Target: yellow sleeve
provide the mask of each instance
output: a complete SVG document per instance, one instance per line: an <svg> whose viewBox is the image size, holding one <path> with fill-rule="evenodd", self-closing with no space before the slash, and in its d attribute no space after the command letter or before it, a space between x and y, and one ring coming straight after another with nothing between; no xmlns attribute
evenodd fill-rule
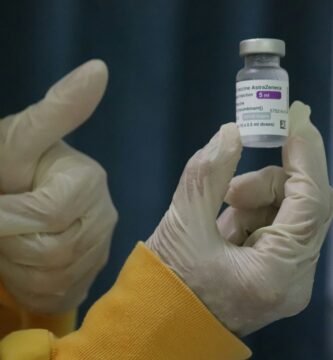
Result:
<svg viewBox="0 0 333 360"><path fill-rule="evenodd" d="M242 342L218 322L184 283L149 250L140 242L127 261L112 289L98 301L94 305L89 311L80 329L60 339L43 330L35 330L16 332L6 337L0 344L0 360L102 360L115 359L124 360L128 359L143 360L241 360L250 358L251 352Z"/></svg>
<svg viewBox="0 0 333 360"><path fill-rule="evenodd" d="M68 313L59 315L43 315L30 312L26 310L16 303L15 299L6 291L2 283L0 281L0 339L12 332L17 330L39 328L46 329L53 333L59 337L63 336L73 331L76 323L76 311L72 311Z"/></svg>

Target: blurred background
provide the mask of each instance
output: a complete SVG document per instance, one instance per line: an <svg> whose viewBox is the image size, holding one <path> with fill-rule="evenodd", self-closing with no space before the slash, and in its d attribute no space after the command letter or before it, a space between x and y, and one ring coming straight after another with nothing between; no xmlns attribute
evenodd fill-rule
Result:
<svg viewBox="0 0 333 360"><path fill-rule="evenodd" d="M255 0L249 1L197 0L100 0L88 1L70 0L26 1L3 1L0 14L1 66L0 78L1 116L17 111L41 97L52 83L78 65L91 58L102 58L110 68L110 83L103 101L90 121L68 138L69 142L99 161L108 170L111 193L120 214L120 221L115 233L109 263L98 278L80 312L80 320L91 304L112 285L124 261L137 241L147 239L167 209L185 163L194 152L206 143L222 124L234 120L235 74L243 66L238 54L239 40L255 37L275 37L287 41L287 55L282 64L290 74L290 100L300 99L311 105L313 121L323 135L330 163L333 155L331 90L332 84L332 0L309 1ZM312 301L309 307L299 316L275 323L245 339L254 352L254 359L312 359L324 360L333 358L333 248L329 238L323 249L317 273ZM245 149L238 173L254 170L272 164L280 164L281 150Z"/></svg>

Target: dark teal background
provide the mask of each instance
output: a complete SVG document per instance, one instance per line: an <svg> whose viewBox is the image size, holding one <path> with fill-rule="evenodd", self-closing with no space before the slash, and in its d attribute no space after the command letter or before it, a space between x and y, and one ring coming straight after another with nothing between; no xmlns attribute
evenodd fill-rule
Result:
<svg viewBox="0 0 333 360"><path fill-rule="evenodd" d="M124 0L110 1L49 0L45 1L7 1L1 3L0 20L1 68L0 75L1 115L16 111L41 97L49 85L74 67L91 58L100 57L108 64L110 71L110 83L105 97L92 119L68 139L72 144L101 162L108 172L112 196L120 214L120 221L114 237L110 261L95 283L89 297L81 309L82 316L91 304L112 285L124 261L137 241L147 239L157 225L167 207L187 159L212 136L222 124L234 120L234 97L235 75L242 63L238 55L238 44L240 40L253 37L278 37L287 42L287 55L283 63L290 76L291 100L300 99L312 106L312 119L323 135L327 147L330 147L330 96L332 33L332 0L308 1L271 1L265 0L239 1ZM324 248L319 266L311 305L300 316L278 322L245 339L253 350L255 360L280 359L324 360L333 358L327 351L329 342L333 340L331 334L325 333L327 322L325 290L327 249ZM246 149L238 169L240 173L280 162L280 150Z"/></svg>

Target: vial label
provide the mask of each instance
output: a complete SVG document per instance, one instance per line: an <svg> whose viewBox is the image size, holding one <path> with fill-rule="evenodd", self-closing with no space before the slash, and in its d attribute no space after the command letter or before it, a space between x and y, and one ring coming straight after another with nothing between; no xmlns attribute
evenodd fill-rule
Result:
<svg viewBox="0 0 333 360"><path fill-rule="evenodd" d="M236 83L236 122L240 132L241 136L254 135L277 135L288 136L289 87L288 81L274 80L245 80Z"/></svg>

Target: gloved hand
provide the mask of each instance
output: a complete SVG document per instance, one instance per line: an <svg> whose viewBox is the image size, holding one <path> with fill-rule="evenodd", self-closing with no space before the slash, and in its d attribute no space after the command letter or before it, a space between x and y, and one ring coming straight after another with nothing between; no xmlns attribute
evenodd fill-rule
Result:
<svg viewBox="0 0 333 360"><path fill-rule="evenodd" d="M310 299L316 266L322 244L332 219L332 191L329 185L325 155L322 138L309 119L310 108L297 101L290 109L290 136L283 150L283 168L269 167L262 170L232 178L241 154L242 149L238 130L235 123L224 125L216 136L190 159L185 169L169 209L147 244L167 265L171 267L196 294L216 317L232 331L241 336L246 335L276 320L296 314L306 307ZM216 219L224 198L231 205Z"/></svg>
<svg viewBox="0 0 333 360"><path fill-rule="evenodd" d="M65 144L60 139L83 123L93 112L100 100L106 88L108 73L105 64L99 60L93 60L81 66L52 87L43 100L19 113L8 117L0 121L0 188L1 192L0 199L0 277L9 293L28 310L47 313L55 313L67 311L74 308L84 299L93 280L107 260L111 240L111 236L117 220L117 214L109 195L105 172L97 162Z"/></svg>

